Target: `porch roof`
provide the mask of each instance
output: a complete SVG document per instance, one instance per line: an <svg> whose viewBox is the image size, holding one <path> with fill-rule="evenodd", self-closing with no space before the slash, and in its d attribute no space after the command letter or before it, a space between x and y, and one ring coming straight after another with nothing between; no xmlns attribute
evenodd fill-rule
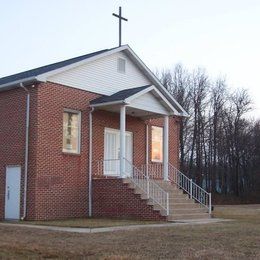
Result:
<svg viewBox="0 0 260 260"><path fill-rule="evenodd" d="M102 104L103 105L107 103L114 102L123 101L128 98L135 94L136 94L141 91L151 86L152 85L147 85L145 86L128 89L123 90L115 93L110 96L102 96L91 101L90 102L91 105L94 106L100 104L100 105Z"/></svg>
<svg viewBox="0 0 260 260"><path fill-rule="evenodd" d="M103 110L114 112L119 112L120 106L125 105L127 114L138 117L144 118L159 117L163 115L170 115L179 114L178 112L171 104L166 98L155 86L151 85L144 86L128 89L122 90L113 94L110 96L102 96L91 101L90 102L90 106Z"/></svg>

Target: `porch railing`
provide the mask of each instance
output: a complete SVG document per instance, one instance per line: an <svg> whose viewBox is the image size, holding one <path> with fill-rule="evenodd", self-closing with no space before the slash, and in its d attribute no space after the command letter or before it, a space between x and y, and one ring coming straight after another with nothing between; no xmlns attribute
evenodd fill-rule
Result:
<svg viewBox="0 0 260 260"><path fill-rule="evenodd" d="M101 160L97 161L97 175L100 176L104 175L109 176L120 176L120 160L118 159L109 159L105 160Z"/></svg>
<svg viewBox="0 0 260 260"><path fill-rule="evenodd" d="M157 204L164 210L165 210L166 214L169 215L169 196L168 192L164 191L153 179L149 178L149 175L144 173L144 172L135 166L130 162L126 159L125 160L125 166L126 168L130 168L132 169L132 173L129 177L131 180L133 184L143 191L144 194L156 204Z"/></svg>
<svg viewBox="0 0 260 260"><path fill-rule="evenodd" d="M156 182L141 170L135 166L129 161L126 159L124 159L125 165L125 172L123 176L129 178L135 187L139 188L148 199L150 199L169 215L169 196L168 192L164 191ZM97 168L99 176L104 174L107 176L111 176L120 177L120 159L110 159L104 160L97 161Z"/></svg>
<svg viewBox="0 0 260 260"><path fill-rule="evenodd" d="M208 209L209 214L211 214L211 193L209 193L204 189L198 185L191 179L189 178L180 171L175 167L173 165L169 164L169 180L177 185L177 187L181 188L182 189L188 194L191 199L193 199L203 206Z"/></svg>
<svg viewBox="0 0 260 260"><path fill-rule="evenodd" d="M163 164L161 163L155 163L151 164L146 164L141 166L142 171L150 177L148 178L157 179L163 179Z"/></svg>
<svg viewBox="0 0 260 260"><path fill-rule="evenodd" d="M198 185L191 179L189 178L175 167L173 165L169 164L168 165L168 177L169 181L176 184L178 188L179 188L185 191L189 196L189 197L193 199L203 206L208 210L209 214L211 214L211 193L209 193L204 189ZM142 169L149 177L150 178L159 179L163 179L163 164L159 163L153 163L155 164L142 165Z"/></svg>

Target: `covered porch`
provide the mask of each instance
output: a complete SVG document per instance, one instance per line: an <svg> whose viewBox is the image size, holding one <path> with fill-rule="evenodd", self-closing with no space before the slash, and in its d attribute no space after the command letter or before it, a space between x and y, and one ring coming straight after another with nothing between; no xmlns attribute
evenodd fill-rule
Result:
<svg viewBox="0 0 260 260"><path fill-rule="evenodd" d="M149 156L151 155L148 124L150 120L160 118L163 120L162 129L162 150L160 156L161 160L157 160L157 167L162 173L163 180L168 180L169 172L168 168L169 160L169 118L178 113L178 112L162 93L152 85L124 90L116 93L110 96L103 96L91 101L90 105L94 111L108 111L119 115L119 129L114 129L109 127L105 127L104 132L104 152L102 160L95 161L96 158L91 158L96 171L104 176L109 177L127 178L137 174L141 175L149 171L143 167L137 166L134 163L133 157L141 152L145 157L145 161L143 164L148 166L149 162ZM133 141L134 135L140 135L144 133L136 131L134 134L130 131L126 131L126 120L127 116L141 120L145 126L145 133L142 140L139 140L144 144L145 142L145 149L138 149L138 144L134 145ZM93 131L92 126L92 115L91 113L90 124L90 130Z"/></svg>

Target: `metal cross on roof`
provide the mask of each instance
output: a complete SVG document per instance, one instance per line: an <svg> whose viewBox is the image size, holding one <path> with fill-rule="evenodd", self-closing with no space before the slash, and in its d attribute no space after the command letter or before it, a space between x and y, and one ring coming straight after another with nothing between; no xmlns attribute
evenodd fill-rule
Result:
<svg viewBox="0 0 260 260"><path fill-rule="evenodd" d="M118 18L119 20L119 46L121 46L121 41L122 33L121 31L122 27L122 23L121 25L122 20L127 21L129 20L123 17L122 16L122 9L120 5L119 10L119 15L118 15L114 13L112 15Z"/></svg>

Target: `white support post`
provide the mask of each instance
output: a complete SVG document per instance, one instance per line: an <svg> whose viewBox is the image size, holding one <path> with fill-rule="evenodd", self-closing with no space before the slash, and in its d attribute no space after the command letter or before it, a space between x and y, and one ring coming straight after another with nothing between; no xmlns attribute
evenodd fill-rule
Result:
<svg viewBox="0 0 260 260"><path fill-rule="evenodd" d="M126 119L126 108L125 106L121 106L120 109L120 177L124 177L125 173L125 137Z"/></svg>
<svg viewBox="0 0 260 260"><path fill-rule="evenodd" d="M164 180L167 181L168 181L168 166L169 160L168 162L169 154L168 156L169 152L169 116L165 116L164 119L164 123L163 140L163 162Z"/></svg>
<svg viewBox="0 0 260 260"><path fill-rule="evenodd" d="M145 169L146 167L145 171L146 169L146 173L149 177L148 169L149 159L149 126L150 125L146 124L146 165Z"/></svg>
<svg viewBox="0 0 260 260"><path fill-rule="evenodd" d="M209 193L209 215L211 215L212 209L211 197L211 193Z"/></svg>
<svg viewBox="0 0 260 260"><path fill-rule="evenodd" d="M190 197L192 200L193 196L193 181L191 177L190 182Z"/></svg>
<svg viewBox="0 0 260 260"><path fill-rule="evenodd" d="M150 193L149 180L149 173L148 169L149 157L149 126L150 125L146 124L146 161L145 170L146 174L147 186L147 192L148 198L150 197Z"/></svg>
<svg viewBox="0 0 260 260"><path fill-rule="evenodd" d="M167 216L169 216L169 209L170 211L169 206L169 194L168 191L166 195L167 197L166 196L167 203L166 201L167 207Z"/></svg>

